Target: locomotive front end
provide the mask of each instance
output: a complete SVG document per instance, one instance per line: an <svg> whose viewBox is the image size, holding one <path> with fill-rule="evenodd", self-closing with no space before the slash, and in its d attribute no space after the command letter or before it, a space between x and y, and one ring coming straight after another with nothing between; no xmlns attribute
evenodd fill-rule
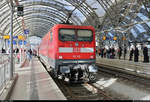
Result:
<svg viewBox="0 0 150 102"><path fill-rule="evenodd" d="M57 64L59 69L58 70L58 75L62 77L63 79L67 78L71 81L73 82L86 81L94 81L96 80L96 76L97 68L95 65L96 60L95 51L95 35L94 28L93 28L89 26L74 26L72 27L60 28L58 32L59 42L58 52L57 57Z"/></svg>
<svg viewBox="0 0 150 102"><path fill-rule="evenodd" d="M60 72L59 72L61 76L63 79L67 78L72 82L78 82L80 81L87 82L91 81L89 82L94 82L96 79L97 68L94 63L92 66L91 64L83 63L75 63L77 64L73 63L72 64L70 63L66 64L68 65L60 65Z"/></svg>

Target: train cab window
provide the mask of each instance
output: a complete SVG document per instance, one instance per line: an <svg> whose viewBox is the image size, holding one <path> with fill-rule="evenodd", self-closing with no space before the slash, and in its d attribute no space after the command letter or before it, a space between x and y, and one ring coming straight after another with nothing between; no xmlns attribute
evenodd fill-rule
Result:
<svg viewBox="0 0 150 102"><path fill-rule="evenodd" d="M78 35L77 40L80 41L92 41L93 39L93 34L91 30L87 30L83 29L85 30L77 30L77 37Z"/></svg>
<svg viewBox="0 0 150 102"><path fill-rule="evenodd" d="M53 36L52 35L52 31L50 31L50 41L52 41Z"/></svg>
<svg viewBox="0 0 150 102"><path fill-rule="evenodd" d="M75 41L75 35L76 37L75 33L75 30L73 29L60 29L59 32L59 39L62 41Z"/></svg>

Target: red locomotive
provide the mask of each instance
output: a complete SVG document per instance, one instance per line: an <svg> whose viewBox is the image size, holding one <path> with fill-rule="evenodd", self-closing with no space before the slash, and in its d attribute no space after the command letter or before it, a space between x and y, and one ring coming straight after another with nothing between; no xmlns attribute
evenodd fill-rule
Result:
<svg viewBox="0 0 150 102"><path fill-rule="evenodd" d="M96 59L95 50L95 31L93 27L91 26L84 26L70 25L62 24L58 24L51 28L51 29L43 38L39 48L39 53L40 57L48 67L52 69L51 71L52 71L56 78L57 77L62 77L64 80L65 78L69 79L69 81L77 82L81 80L88 81L95 81L96 77L95 78L97 70L97 69L95 65Z"/></svg>

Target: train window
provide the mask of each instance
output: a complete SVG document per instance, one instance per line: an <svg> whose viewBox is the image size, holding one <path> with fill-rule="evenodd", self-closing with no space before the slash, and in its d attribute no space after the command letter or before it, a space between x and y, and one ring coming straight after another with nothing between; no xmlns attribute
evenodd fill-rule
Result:
<svg viewBox="0 0 150 102"><path fill-rule="evenodd" d="M59 32L59 39L62 41L75 41L75 30L73 29L60 29Z"/></svg>
<svg viewBox="0 0 150 102"><path fill-rule="evenodd" d="M80 41L92 41L93 39L93 34L91 30L77 30L77 37L78 35L77 40Z"/></svg>

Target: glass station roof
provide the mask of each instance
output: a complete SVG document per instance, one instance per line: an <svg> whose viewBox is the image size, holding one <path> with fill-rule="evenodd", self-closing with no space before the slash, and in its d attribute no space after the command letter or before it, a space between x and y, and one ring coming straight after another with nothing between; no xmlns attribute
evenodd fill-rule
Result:
<svg viewBox="0 0 150 102"><path fill-rule="evenodd" d="M98 38L103 36L104 35L110 36L111 37L115 36L126 35L129 39L130 40L146 40L150 38L150 19L149 21L150 15L150 1L148 0L13 0L13 5L16 6L19 4L24 6L24 16L22 17L17 17L16 8L15 6L14 12L15 10L14 17L14 22L13 27L14 25L13 34L16 35L21 35L24 33L24 29L28 29L30 32L29 36L34 36L43 37L49 30L52 26L56 24L65 22L69 16L70 14L69 22L74 24L77 25L91 25L95 27L97 36ZM0 34L1 36L6 35L8 35L10 31L10 0L0 0Z"/></svg>

